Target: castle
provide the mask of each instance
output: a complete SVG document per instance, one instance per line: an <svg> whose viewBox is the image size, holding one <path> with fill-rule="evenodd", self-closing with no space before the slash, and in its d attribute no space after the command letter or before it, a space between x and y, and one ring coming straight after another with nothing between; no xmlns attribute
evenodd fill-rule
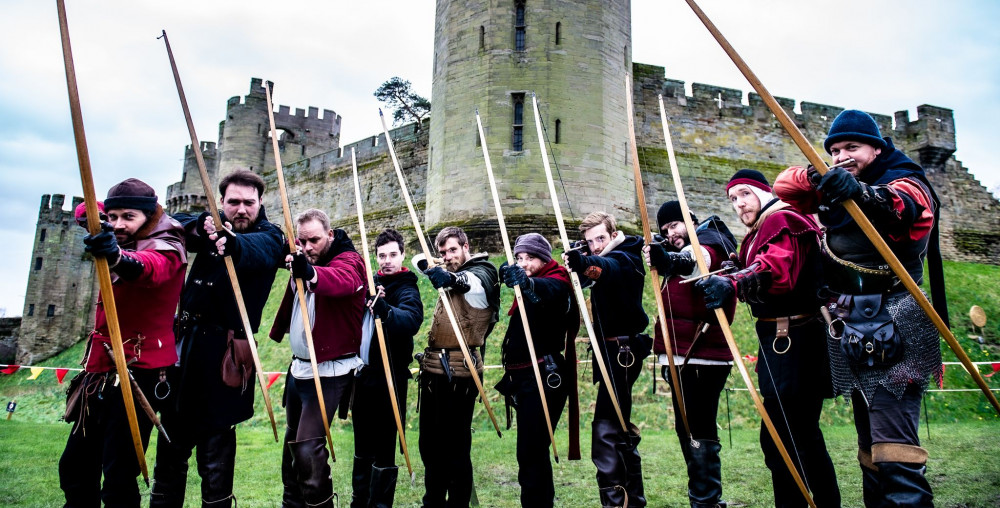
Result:
<svg viewBox="0 0 1000 508"><path fill-rule="evenodd" d="M533 2L489 0L467 1L437 0L431 118L389 130L411 194L429 235L446 225L461 225L473 236L474 249L496 247L499 238L473 112L480 111L510 234L533 230L555 235L555 221L541 164L531 101L536 93L565 219L572 226L591 210L603 209L614 213L626 230L639 230L625 114L625 72L631 71L637 142L650 216L663 201L675 198L658 109L658 95L663 96L685 192L694 211L701 219L714 213L731 222L736 219L722 189L736 168L756 168L772 179L783 168L806 161L757 94L750 93L745 104L740 90L694 83L688 96L683 82L667 78L662 67L632 62L630 3L625 0L588 0L585 7L563 0ZM382 133L345 145L340 144L341 117L328 109L279 107L275 117L289 200L293 212L313 206L327 211L335 224L357 235L350 152L355 151L370 235L386 227L412 230ZM1000 203L952 156L957 146L952 110L922 104L913 120L906 111L873 115L883 132L926 170L942 201L942 250L946 259L990 263L1000 260ZM168 188L165 207L171 213L203 210L207 204L192 150L201 150L213 181L241 166L260 173L269 186L263 201L273 219L280 209L266 101L261 79L253 78L248 95L229 98L217 141L186 147L181 180ZM86 288L68 287L56 274L44 279L33 275L28 286L18 357L42 358L79 339L86 326L79 319L94 312L84 303L96 295L91 277ZM822 141L840 107L800 102L798 114L793 99L777 98L809 140L822 152ZM57 255L57 263L74 263L73 272L93 273L86 257L70 252ZM38 230L55 233L55 197L50 208L44 197ZM28 322L54 305L59 334ZM35 258L55 255L41 243L36 242ZM83 234L80 228L63 224L59 234ZM39 340L39 334L59 335L60 344Z"/></svg>

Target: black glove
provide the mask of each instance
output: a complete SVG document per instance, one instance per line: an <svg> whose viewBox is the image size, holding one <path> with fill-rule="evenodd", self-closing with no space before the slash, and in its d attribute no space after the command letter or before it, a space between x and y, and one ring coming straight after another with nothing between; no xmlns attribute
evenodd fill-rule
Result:
<svg viewBox="0 0 1000 508"><path fill-rule="evenodd" d="M307 282L312 280L315 276L315 270L304 254L300 252L293 255L293 258L291 264L291 269L293 277Z"/></svg>
<svg viewBox="0 0 1000 508"><path fill-rule="evenodd" d="M426 258L422 258L418 260L417 259L416 264L417 268L422 272L426 273L428 266L428 262Z"/></svg>
<svg viewBox="0 0 1000 508"><path fill-rule="evenodd" d="M650 250L651 260L661 273L667 275L689 274L695 270L696 262L690 254L686 253L669 252L663 251L664 258L657 263L653 257L654 248Z"/></svg>
<svg viewBox="0 0 1000 508"><path fill-rule="evenodd" d="M383 320L387 319L389 313L390 307L385 298L376 298L373 296L368 296L367 299L370 303L374 298L374 302L371 306L373 312L376 317Z"/></svg>
<svg viewBox="0 0 1000 508"><path fill-rule="evenodd" d="M113 226L109 223L103 222L101 226L101 231L95 235L86 235L83 240L86 246L85 251L96 257L100 257L104 258L108 261L109 265L113 266L118 262L121 255L121 250L119 246L115 235Z"/></svg>
<svg viewBox="0 0 1000 508"><path fill-rule="evenodd" d="M567 259L567 263L566 263L570 270L579 274L582 274L588 265L586 262L584 254L579 250L573 250L566 253Z"/></svg>
<svg viewBox="0 0 1000 508"><path fill-rule="evenodd" d="M456 283L456 275L439 266L434 267L426 270L424 272L427 276L435 289L450 288Z"/></svg>
<svg viewBox="0 0 1000 508"><path fill-rule="evenodd" d="M512 289L515 286L521 286L524 290L526 284L529 280L525 271L523 268L516 264L507 267L502 279L505 285Z"/></svg>
<svg viewBox="0 0 1000 508"><path fill-rule="evenodd" d="M807 167L807 179L812 188L815 189L819 186L822 180L822 175L818 171L813 165L809 164Z"/></svg>
<svg viewBox="0 0 1000 508"><path fill-rule="evenodd" d="M223 256L231 256L235 263L239 259L242 248L240 241L233 235L231 235L222 231L219 231L219 237L226 237L227 239L224 247Z"/></svg>
<svg viewBox="0 0 1000 508"><path fill-rule="evenodd" d="M197 235L203 238L207 238L209 234L205 229L204 225L205 219L212 215L208 212L204 212L200 214L195 222L195 231Z"/></svg>
<svg viewBox="0 0 1000 508"><path fill-rule="evenodd" d="M130 281L138 278L144 273L144 266L142 262L126 253L122 253L119 261L112 269L119 277L119 278Z"/></svg>
<svg viewBox="0 0 1000 508"><path fill-rule="evenodd" d="M833 168L823 175L820 184L816 187L822 194L822 200L824 204L831 205L839 204L849 199L856 200L862 196L863 191L861 185L853 174L842 168Z"/></svg>
<svg viewBox="0 0 1000 508"><path fill-rule="evenodd" d="M498 273L500 281L504 281L505 277L505 274L510 265L507 261L505 261L499 266L498 271Z"/></svg>
<svg viewBox="0 0 1000 508"><path fill-rule="evenodd" d="M716 275L712 275L695 283L696 287L704 293L704 298L707 308L711 310L723 307L735 294L735 283L729 278Z"/></svg>

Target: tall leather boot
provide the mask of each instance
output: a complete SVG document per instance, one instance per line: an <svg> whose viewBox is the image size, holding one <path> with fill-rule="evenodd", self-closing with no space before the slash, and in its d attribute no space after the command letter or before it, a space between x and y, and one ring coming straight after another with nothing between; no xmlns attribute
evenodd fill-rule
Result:
<svg viewBox="0 0 1000 508"><path fill-rule="evenodd" d="M639 428L630 423L629 430L626 440L621 443L621 456L626 468L626 489L628 496L627 506L631 508L639 508L647 506L646 499L644 495L644 490L641 465L641 458L638 452L637 448L641 440Z"/></svg>
<svg viewBox="0 0 1000 508"><path fill-rule="evenodd" d="M859 448L858 455L859 466L862 472L863 486L863 500L866 508L878 508L881 497L881 488L879 482L879 472L878 467L872 461L872 454L870 449Z"/></svg>
<svg viewBox="0 0 1000 508"><path fill-rule="evenodd" d="M292 442L288 444L293 457L296 476L306 507L315 507L332 508L334 495L331 475L328 460L329 454L326 448L325 436L299 441Z"/></svg>
<svg viewBox="0 0 1000 508"><path fill-rule="evenodd" d="M235 429L231 428L215 434L198 443L196 454L199 474L201 478L202 504L203 508L224 508L231 507L234 498L233 491L233 483L236 449Z"/></svg>
<svg viewBox="0 0 1000 508"><path fill-rule="evenodd" d="M927 451L919 446L899 443L874 443L872 447L872 461L878 469L879 486L881 487L881 502L876 506L885 507L905 506L920 508L933 506L933 496L930 485L925 478Z"/></svg>
<svg viewBox="0 0 1000 508"><path fill-rule="evenodd" d="M369 506L369 502L372 479L372 470L374 461L374 457L359 457L355 455L353 460L352 481L352 500L350 506L352 508L365 508Z"/></svg>
<svg viewBox="0 0 1000 508"><path fill-rule="evenodd" d="M289 443L295 440L295 432L286 427L283 443L283 451L281 467L281 475L283 487L282 508L304 508L305 506L295 473L294 460Z"/></svg>
<svg viewBox="0 0 1000 508"><path fill-rule="evenodd" d="M398 473L398 467L389 467L383 468L372 466L369 500L368 507L375 508L392 508Z"/></svg>
<svg viewBox="0 0 1000 508"><path fill-rule="evenodd" d="M616 421L602 419L593 421L591 458L597 469L596 475L602 508L625 508L627 501L626 485L627 481L627 474L624 461L620 452L620 447L623 443L622 432Z"/></svg>
<svg viewBox="0 0 1000 508"><path fill-rule="evenodd" d="M183 508L187 480L188 464L192 449L181 443L183 438L174 436L177 441L171 443L161 437L157 439L156 452L156 457L153 474L154 477L150 493L150 508Z"/></svg>
<svg viewBox="0 0 1000 508"><path fill-rule="evenodd" d="M714 440L695 440L692 446L689 446L691 460L688 464L689 490L688 492L691 508L726 508L726 503L722 502L721 462L719 455L721 444Z"/></svg>

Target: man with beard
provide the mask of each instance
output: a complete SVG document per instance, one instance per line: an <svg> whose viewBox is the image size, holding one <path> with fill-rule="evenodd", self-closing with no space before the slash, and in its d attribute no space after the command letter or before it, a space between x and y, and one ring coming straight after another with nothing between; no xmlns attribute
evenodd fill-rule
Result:
<svg viewBox="0 0 1000 508"><path fill-rule="evenodd" d="M358 354L361 342L365 273L364 262L343 229L331 229L328 214L316 209L308 209L297 217L299 251L284 258L293 272L268 336L279 343L288 332L293 356L287 377L284 401L287 424L282 457L283 507L333 507L333 488L326 445L325 430L307 344L302 313L307 314L310 325L327 418L332 418L352 383L355 370L364 364ZM301 309L295 279L302 279L307 308Z"/></svg>
<svg viewBox="0 0 1000 508"><path fill-rule="evenodd" d="M472 491L471 424L475 400L478 394L451 323L440 297L433 315L428 346L418 360L421 366L420 383L420 422L419 449L425 468L425 493L422 505L427 508L469 506ZM467 234L459 227L445 227L434 240L443 263L429 268L422 255L415 256L414 263L425 274L436 289L445 289L463 337L470 351L474 367L481 376L483 369L482 351L485 347L485 341L498 319L500 292L497 270L489 261L486 253L471 255Z"/></svg>
<svg viewBox="0 0 1000 508"><path fill-rule="evenodd" d="M584 218L579 228L585 239L585 244L562 255L569 269L583 276L591 287L591 303L595 333L602 348L606 365L623 417L630 429L627 433L621 428L608 391L596 368L594 382L599 384L595 406L592 434L592 459L597 469L597 479L602 507L641 507L646 505L638 446L641 439L638 427L631 423L632 387L643 369L643 361L650 353L652 339L643 333L649 322L642 306L642 295L645 277L642 255L642 237L628 236L617 230L614 217L599 210Z"/></svg>
<svg viewBox="0 0 1000 508"><path fill-rule="evenodd" d="M823 146L837 164L848 163L821 176L813 168L791 167L779 175L774 188L784 201L805 213L819 212L820 220L825 227L824 256L831 306L838 318L830 328L830 353L835 393L852 396L866 506L932 506L932 491L925 477L927 452L919 446L919 414L922 395L931 376L938 378L941 372L940 342L934 326L841 204L849 198L859 206L918 285L922 281L924 256L931 254L928 260L934 304L940 314L947 320L937 229L939 202L922 168L894 147L890 138L883 138L875 121L867 113L847 109L835 118Z"/></svg>
<svg viewBox="0 0 1000 508"><path fill-rule="evenodd" d="M759 345L757 371L763 404L798 471L810 489L818 506L840 506L840 495L832 462L826 448L819 421L824 399L832 396L825 342L825 327L819 316L820 303L817 295L821 274L820 231L813 219L773 197L766 178L758 170L740 169L727 184L727 194L743 224L748 228L739 253L740 271L723 276L714 275L695 283L705 294L705 301L709 309L721 308L735 294L748 305L755 319ZM766 428L762 426L760 436L765 462L771 473L776 507L799 507L807 504Z"/></svg>
<svg viewBox="0 0 1000 508"><path fill-rule="evenodd" d="M246 170L238 170L223 178L219 185L222 218L226 229L217 226L207 212L199 216L180 214L174 216L185 228L188 252L197 253L181 298L180 311L177 321L180 363L175 373L171 405L162 412L163 425L170 429L172 441L158 439L151 500L152 507L178 507L183 505L189 458L195 447L203 505L212 507L231 506L236 448L235 425L253 416L254 370L248 340L259 326L262 311L278 268L282 264L285 246L281 229L267 220L260 201L265 184L258 175ZM230 256L234 264L252 330L244 330L223 257Z"/></svg>
<svg viewBox="0 0 1000 508"><path fill-rule="evenodd" d="M508 408L516 408L518 479L521 489L521 507L552 508L554 501L554 488L549 453L550 438L526 339L526 325L531 334L542 377L551 424L554 431L569 394L560 374L567 368L562 352L567 347L575 347L572 341L581 325L567 270L551 258L551 244L539 233L530 233L517 237L513 250L517 264L500 266L501 279L509 287L520 286L529 323L522 322L516 301L507 313L510 319L502 347L502 363L506 372L495 388L506 397Z"/></svg>
<svg viewBox="0 0 1000 508"><path fill-rule="evenodd" d="M164 213L153 189L140 180L130 178L110 188L105 203L108 222L102 223L102 232L84 237L87 253L107 260L112 274L113 292L126 360L133 379L133 397L138 398L136 387L155 405L154 393L165 393L168 388L165 368L176 362L173 314L180 296L186 262L182 227ZM136 480L139 470L119 383L130 383L127 374L118 375L110 352L110 332L101 294L96 311L95 328L90 334L82 364L85 371L71 381L65 421L75 423L59 464L60 485L65 494L66 507L93 506L140 506L140 495ZM141 443L146 447L153 424L143 412L137 412Z"/></svg>
<svg viewBox="0 0 1000 508"><path fill-rule="evenodd" d="M353 490L351 508L390 507L393 503L398 469L395 463L397 432L382 360L381 347L377 339L373 338L367 353L367 365L358 373L353 401L353 418L355 451L352 480ZM411 375L408 367L412 359L414 345L413 338L421 326L423 318L423 307L415 273L402 266L405 257L403 237L394 229L386 229L375 238L376 258L380 268L376 276L377 293L374 298L369 297L368 306L373 315L381 319L400 417L405 417L407 385Z"/></svg>
<svg viewBox="0 0 1000 508"><path fill-rule="evenodd" d="M723 507L720 452L721 446L718 434L717 419L719 398L731 371L733 358L714 312L706 307L703 294L686 281L701 274L694 259L690 236L678 201L668 201L661 206L657 214L657 223L664 240L644 248L647 263L665 277L660 291L667 306L667 326L681 387L675 387L667 371L668 365L659 318L655 324L654 351L658 356L662 376L671 386L674 415L681 415L679 403L683 402L690 434L686 433L681 419L675 419L675 428L687 467L689 481L688 495L692 508ZM736 242L726 225L715 215L696 227L696 234L710 271L718 270L736 253ZM724 306L730 324L735 314L736 298L733 294ZM697 219L692 215L692 222L697 224Z"/></svg>

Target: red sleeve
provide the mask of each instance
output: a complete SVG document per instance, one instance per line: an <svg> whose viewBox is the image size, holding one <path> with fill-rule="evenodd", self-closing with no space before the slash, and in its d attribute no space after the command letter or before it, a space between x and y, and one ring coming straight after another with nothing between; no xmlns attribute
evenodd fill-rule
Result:
<svg viewBox="0 0 1000 508"><path fill-rule="evenodd" d="M314 266L317 273L317 281L310 285L310 290L318 295L332 297L341 297L350 295L364 289L364 284L362 277L364 270L361 258L356 252L345 252L337 256L326 266Z"/></svg>
<svg viewBox="0 0 1000 508"><path fill-rule="evenodd" d="M792 166L778 174L774 182L773 191L778 198L801 212L808 214L817 213L820 201L818 192L809 183L806 168L799 166Z"/></svg>
<svg viewBox="0 0 1000 508"><path fill-rule="evenodd" d="M800 273L804 265L811 246L808 241L812 236L803 237L790 234L784 231L759 249L755 257L751 262L760 262L767 267L772 276L772 282L769 292L773 294L784 294L792 290L796 284Z"/></svg>
<svg viewBox="0 0 1000 508"><path fill-rule="evenodd" d="M143 250L139 251L129 251L125 254L142 262L144 268L141 276L130 283L143 287L156 287L167 283L176 276L178 270L183 270L184 265L178 252L169 250L162 251L156 250Z"/></svg>
<svg viewBox="0 0 1000 508"><path fill-rule="evenodd" d="M920 185L909 179L903 178L890 182L887 187L893 191L892 203L898 214L903 212L906 206L903 200L899 195L901 193L906 194L920 209L908 231L909 240L919 240L930 232L934 224L934 216L931 198ZM898 241L903 239L902 235L889 235L892 239Z"/></svg>

